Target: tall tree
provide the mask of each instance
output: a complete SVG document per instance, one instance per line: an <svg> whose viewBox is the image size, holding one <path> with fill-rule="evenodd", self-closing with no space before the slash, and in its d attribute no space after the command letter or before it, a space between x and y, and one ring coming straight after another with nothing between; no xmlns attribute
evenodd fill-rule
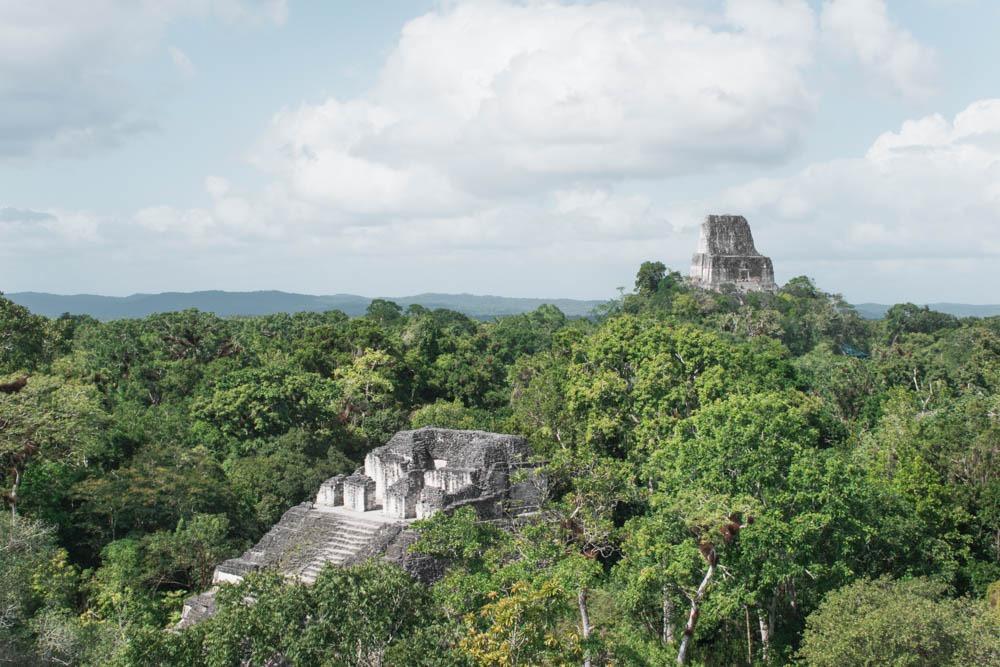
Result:
<svg viewBox="0 0 1000 667"><path fill-rule="evenodd" d="M84 465L88 456L94 454L106 416L101 407L97 393L92 387L52 376L34 375L25 381L24 386L13 392L0 392L0 478L8 489L5 499L12 513L17 514L19 489L26 469L35 460L64 460Z"/></svg>

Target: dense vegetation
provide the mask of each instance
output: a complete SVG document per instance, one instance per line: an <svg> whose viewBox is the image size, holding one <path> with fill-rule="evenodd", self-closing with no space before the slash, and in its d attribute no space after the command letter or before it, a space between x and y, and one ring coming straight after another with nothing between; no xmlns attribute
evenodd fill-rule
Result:
<svg viewBox="0 0 1000 667"><path fill-rule="evenodd" d="M363 318L330 312L226 320L196 310L102 323L84 317L41 318L0 297L0 478L8 510L0 519L0 661L69 664L195 664L418 665L706 664L935 665L1000 664L1000 418L1000 319L959 319L909 305L894 306L881 321L864 321L844 302L798 277L774 294L710 293L691 288L657 262L641 267L634 291L609 304L593 319L568 320L555 307L481 323L454 312L374 301ZM253 543L289 507L311 496L324 478L349 470L398 429L426 425L516 432L528 437L547 470L550 498L541 514L506 531L461 512L424 521L416 549L449 562L448 575L427 587L386 563L325 570L312 587L287 583L266 572L221 590L219 615L182 633L168 632L184 597L209 585L214 564Z"/></svg>

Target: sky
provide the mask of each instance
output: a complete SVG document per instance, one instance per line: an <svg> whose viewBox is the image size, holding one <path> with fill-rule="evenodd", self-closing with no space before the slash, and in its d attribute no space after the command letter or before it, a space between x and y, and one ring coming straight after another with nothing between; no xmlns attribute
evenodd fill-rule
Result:
<svg viewBox="0 0 1000 667"><path fill-rule="evenodd" d="M1000 3L993 0L630 0L598 2L539 0L0 0L0 290L125 295L138 292L276 289L308 293L390 296L437 292L604 299L631 285L640 262L656 259L686 274L705 214L743 214L751 224L758 250L772 257L779 283L802 274L851 301L1000 303Z"/></svg>

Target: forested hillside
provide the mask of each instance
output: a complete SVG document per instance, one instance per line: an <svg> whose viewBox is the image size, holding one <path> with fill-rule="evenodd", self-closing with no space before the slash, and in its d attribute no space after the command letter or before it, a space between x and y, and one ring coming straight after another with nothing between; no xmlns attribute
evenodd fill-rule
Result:
<svg viewBox="0 0 1000 667"><path fill-rule="evenodd" d="M773 294L720 294L693 289L657 262L642 265L633 292L605 305L595 319L569 319L553 305L484 323L452 311L373 300L361 318L335 311L227 319L194 310L104 322L85 317L44 318L0 297L0 481L7 510L0 519L0 662L102 665L667 665L1000 665L1000 324L1000 318L962 319L910 305L893 306L882 320L866 321L841 299L798 277ZM185 596L209 586L214 565L253 544L289 507L312 496L324 478L355 469L365 454L398 430L423 424L524 434L545 466L551 496L542 512L508 532L461 512L424 521L416 549L450 564L445 578L427 587L385 562L325 571L311 588L261 573L219 593L219 615L180 633L170 632Z"/></svg>
<svg viewBox="0 0 1000 667"><path fill-rule="evenodd" d="M245 316L338 310L350 316L361 316L375 299L358 295L344 294L320 296L273 291L240 292L203 291L182 293L136 294L125 297L114 297L82 294L64 295L33 292L8 293L9 300L28 308L34 313L54 317L64 314L88 315L100 320L147 317L153 314L194 308L221 316ZM417 305L432 309L444 308L457 311L477 319L485 319L528 312L548 303L556 305L568 316L588 316L602 301L567 299L514 298L483 295L426 293L393 299L401 307ZM884 309L875 317L881 317Z"/></svg>

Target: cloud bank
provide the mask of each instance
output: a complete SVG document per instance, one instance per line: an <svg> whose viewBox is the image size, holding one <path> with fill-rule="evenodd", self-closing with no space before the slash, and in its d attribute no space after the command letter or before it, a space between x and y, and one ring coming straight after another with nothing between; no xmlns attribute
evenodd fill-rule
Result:
<svg viewBox="0 0 1000 667"><path fill-rule="evenodd" d="M124 73L127 68L160 48L167 26L182 19L215 19L228 22L283 23L287 15L286 0L161 0L154 2L127 0L0 0L0 159L39 157L78 156L115 146L155 127L155 114L147 113L140 102L139 85ZM171 55L181 68L186 57L175 48Z"/></svg>
<svg viewBox="0 0 1000 667"><path fill-rule="evenodd" d="M950 120L938 114L904 122L898 130L880 134L863 156L814 164L787 178L761 178L727 191L720 198L732 208L768 222L779 254L804 266L828 263L863 262L876 276L893 275L897 283L910 278L945 297L957 288L973 293L999 278L995 268L1000 252L1000 98L976 101Z"/></svg>
<svg viewBox="0 0 1000 667"><path fill-rule="evenodd" d="M355 99L332 98L279 111L253 152L252 162L272 177L271 187L240 206L235 195L212 192L213 208L172 212L161 207L138 216L141 223L160 230L184 231L204 239L211 229L225 234L241 227L248 233L279 234L267 222L311 224L321 232L409 223L441 228L451 222L458 238L472 219L502 218L505 211L535 218L564 217L567 192L577 193L577 202L597 201L593 216L605 218L613 205L635 211L635 201L614 197L613 188L625 180L704 172L732 163L765 164L783 160L798 148L816 103L803 78L812 58L816 18L803 0L730 2L721 14L696 13L682 8L601 3L582 5L486 2L450 4L407 23L372 88Z"/></svg>
<svg viewBox="0 0 1000 667"><path fill-rule="evenodd" d="M926 98L936 91L937 62L935 53L916 39L912 34L891 20L885 0L826 0L822 6L821 22L824 39L842 55L858 63L875 82L889 91L910 98Z"/></svg>

